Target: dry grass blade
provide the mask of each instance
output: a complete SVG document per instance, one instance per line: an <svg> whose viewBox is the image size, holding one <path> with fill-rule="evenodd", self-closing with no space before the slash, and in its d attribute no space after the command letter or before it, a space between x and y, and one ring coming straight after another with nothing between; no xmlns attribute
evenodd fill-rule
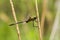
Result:
<svg viewBox="0 0 60 40"><path fill-rule="evenodd" d="M17 23L17 20L14 8L12 0L10 0L10 3L12 8L12 12L15 22ZM21 40L20 33L19 29L18 24L16 24L16 28L18 36L18 40Z"/></svg>
<svg viewBox="0 0 60 40"><path fill-rule="evenodd" d="M37 21L39 30L39 36L40 40L42 40L41 28L40 25L39 15L38 8L37 0L35 0L36 8L36 13L37 19L38 23Z"/></svg>
<svg viewBox="0 0 60 40"><path fill-rule="evenodd" d="M42 35L43 37L44 27L45 15L47 11L47 0L43 0L43 9L41 19L41 25L42 31Z"/></svg>
<svg viewBox="0 0 60 40"><path fill-rule="evenodd" d="M60 19L59 21L60 15L60 0L56 0L55 4L56 10L56 15L53 26L51 33L50 38L49 40L55 40L55 38L56 36L54 35L58 35L56 33L58 29L60 27L59 24ZM60 40L60 39L56 39L56 40ZM60 34L59 33L59 35L60 35Z"/></svg>

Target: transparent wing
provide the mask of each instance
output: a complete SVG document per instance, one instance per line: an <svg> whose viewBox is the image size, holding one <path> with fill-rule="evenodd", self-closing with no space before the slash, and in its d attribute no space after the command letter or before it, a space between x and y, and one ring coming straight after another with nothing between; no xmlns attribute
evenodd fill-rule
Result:
<svg viewBox="0 0 60 40"><path fill-rule="evenodd" d="M24 20L26 21L30 18L30 14L27 12L25 17Z"/></svg>

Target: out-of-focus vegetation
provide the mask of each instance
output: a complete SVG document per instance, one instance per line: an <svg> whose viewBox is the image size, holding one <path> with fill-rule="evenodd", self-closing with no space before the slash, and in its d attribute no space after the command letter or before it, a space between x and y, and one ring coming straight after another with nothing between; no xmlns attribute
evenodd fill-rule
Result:
<svg viewBox="0 0 60 40"><path fill-rule="evenodd" d="M9 0L0 0L0 40L18 40L18 38L16 30L15 25L13 26L9 26L10 23L15 23L12 13L11 6ZM24 20L26 16L29 16L25 14L29 14L31 17L35 17L36 15L35 1L36 0L13 0L14 6L16 13L16 14L18 21L20 21ZM45 40L49 40L49 39L53 26L52 26L54 23L56 12L54 4L55 6L55 0L48 0L47 8L47 12L45 18L44 31L43 39ZM21 35L21 40L39 40L39 36L38 27L33 27L33 23L31 20L31 22L24 24L23 23L19 24L19 27ZM40 17L41 20L42 9L42 6L43 0L38 0L38 6ZM34 22L34 26L37 26L37 24L38 23ZM60 28L59 30L56 30L59 32L58 34L59 36L60 38L60 35L59 35L60 31L59 33ZM59 40L59 38L57 39L58 40ZM59 26L60 26L60 25L59 24ZM56 38L57 38L57 37L56 36Z"/></svg>

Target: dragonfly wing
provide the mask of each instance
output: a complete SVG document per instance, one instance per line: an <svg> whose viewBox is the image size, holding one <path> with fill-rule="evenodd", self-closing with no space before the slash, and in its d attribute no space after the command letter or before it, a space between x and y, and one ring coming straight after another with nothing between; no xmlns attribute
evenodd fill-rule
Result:
<svg viewBox="0 0 60 40"><path fill-rule="evenodd" d="M25 19L23 20L27 21L30 17L29 13L26 13Z"/></svg>

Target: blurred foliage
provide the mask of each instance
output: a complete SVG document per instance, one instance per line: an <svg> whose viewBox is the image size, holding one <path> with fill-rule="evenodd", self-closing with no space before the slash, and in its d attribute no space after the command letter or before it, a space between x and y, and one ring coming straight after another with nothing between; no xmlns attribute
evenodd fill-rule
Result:
<svg viewBox="0 0 60 40"><path fill-rule="evenodd" d="M12 13L11 6L9 0L0 0L0 40L18 40L16 29L14 24L14 26L9 26L10 23L15 23ZM16 13L16 14L18 21L20 21L24 20L26 16L29 16L25 14L28 14L32 17L36 16L35 4L35 0L13 0L14 6ZM47 6L48 4L47 8L48 6L47 11L48 9L45 20L45 23L44 26L45 24L44 29L44 40L48 40L49 38L52 27L54 21L55 15L55 7L54 6L55 0L49 0ZM19 24L19 28L21 32L21 39L24 40L39 40L39 36L38 27L33 27L33 23L31 22L24 24ZM40 20L41 18L42 10L42 6L43 0L38 0L38 5L40 16ZM36 22L34 22L34 26L37 26Z"/></svg>

